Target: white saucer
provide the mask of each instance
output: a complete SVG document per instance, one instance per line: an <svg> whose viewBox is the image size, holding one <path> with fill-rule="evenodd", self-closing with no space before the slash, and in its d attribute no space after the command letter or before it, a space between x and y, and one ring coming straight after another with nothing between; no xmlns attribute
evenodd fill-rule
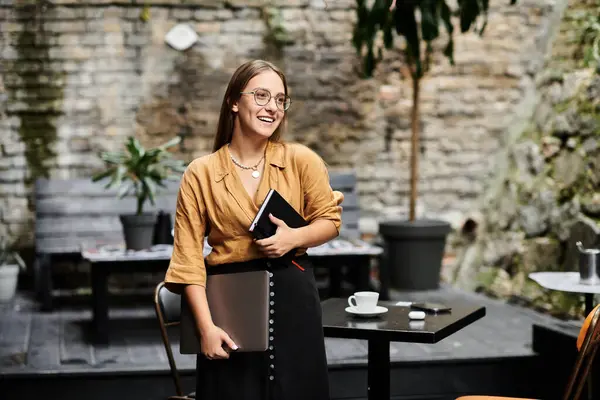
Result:
<svg viewBox="0 0 600 400"><path fill-rule="evenodd" d="M376 306L374 310L369 312L359 311L354 307L345 307L345 311L351 314L362 317L371 317L380 315L385 313L389 310L385 307L381 306Z"/></svg>

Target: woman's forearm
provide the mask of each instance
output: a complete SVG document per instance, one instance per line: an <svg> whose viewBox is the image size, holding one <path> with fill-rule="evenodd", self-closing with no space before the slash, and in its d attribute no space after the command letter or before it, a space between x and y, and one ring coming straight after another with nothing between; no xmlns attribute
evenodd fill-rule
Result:
<svg viewBox="0 0 600 400"><path fill-rule="evenodd" d="M305 248L316 247L325 243L338 236L338 232L333 222L329 220L317 220L307 226L299 228L296 228L297 248Z"/></svg>
<svg viewBox="0 0 600 400"><path fill-rule="evenodd" d="M214 325L208 304L205 287L197 285L187 285L185 288L185 293L191 310L197 324L197 326L201 335Z"/></svg>

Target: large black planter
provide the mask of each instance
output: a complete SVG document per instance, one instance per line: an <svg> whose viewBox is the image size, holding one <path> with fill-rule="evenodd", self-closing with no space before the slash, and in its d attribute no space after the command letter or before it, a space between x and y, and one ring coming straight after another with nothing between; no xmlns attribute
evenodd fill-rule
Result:
<svg viewBox="0 0 600 400"><path fill-rule="evenodd" d="M385 221L380 223L379 230L385 242L385 260L388 264L387 270L390 275L390 286L397 289L406 290L421 290L438 289L440 280L440 273L446 242L447 235L450 231L450 226L446 221L430 220L423 220L409 221L402 220L398 221Z"/></svg>
<svg viewBox="0 0 600 400"><path fill-rule="evenodd" d="M123 227L123 231L126 247L129 250L142 250L152 247L153 243L154 230L157 218L155 213L144 213L139 215L134 214L128 215L120 215L120 219Z"/></svg>

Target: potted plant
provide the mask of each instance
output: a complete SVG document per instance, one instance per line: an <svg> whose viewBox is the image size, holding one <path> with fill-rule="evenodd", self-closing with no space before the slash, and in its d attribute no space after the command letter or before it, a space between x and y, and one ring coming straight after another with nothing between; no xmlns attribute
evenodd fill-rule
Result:
<svg viewBox="0 0 600 400"><path fill-rule="evenodd" d="M383 48L376 48L376 36L381 30L383 47L389 50L393 45L393 30L405 39L406 74L410 77L412 85L410 183L409 220L389 220L380 222L380 232L386 244L387 259L391 286L401 289L434 289L439 286L440 272L447 235L450 231L450 226L446 221L416 218L417 186L418 179L419 133L420 118L419 111L421 80L428 70L433 50L432 42L439 37L442 29L446 30L449 38L443 52L453 66L454 62L453 18L457 18L462 33L476 28L481 36L487 24L487 16L489 1L471 0L459 0L453 12L447 0L375 0L369 10L366 0L356 0L357 21L353 36L353 44L359 54L363 59L363 77L370 78L377 64L383 57ZM479 17L483 17L481 25L476 27L476 23ZM510 4L514 4L517 0L510 0Z"/></svg>
<svg viewBox="0 0 600 400"><path fill-rule="evenodd" d="M0 236L0 302L6 302L11 300L14 296L16 291L19 272L26 269L26 264L18 253L12 249L6 238Z"/></svg>
<svg viewBox="0 0 600 400"><path fill-rule="evenodd" d="M180 143L181 139L178 135L166 143L157 147L145 149L135 137L128 137L123 150L114 152L101 152L100 157L106 164L106 169L94 175L91 179L96 182L109 178L105 188L117 188L117 196L121 198L133 194L136 199L136 213L120 215L126 245L127 249L136 250L146 249L152 246L156 216L156 212L145 212L145 206L148 201L153 205L155 204L155 196L159 187L165 187L165 180L179 179L181 173L185 170L186 164L182 161L175 159L169 149Z"/></svg>

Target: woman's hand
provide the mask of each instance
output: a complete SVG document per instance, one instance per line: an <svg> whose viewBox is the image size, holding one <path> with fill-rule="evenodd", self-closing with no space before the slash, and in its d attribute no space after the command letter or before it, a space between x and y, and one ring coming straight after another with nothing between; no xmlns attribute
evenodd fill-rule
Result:
<svg viewBox="0 0 600 400"><path fill-rule="evenodd" d="M205 331L201 333L201 351L209 360L218 359L225 359L229 358L229 352L223 348L223 343L230 349L236 351L238 347L225 331L215 325L213 325Z"/></svg>
<svg viewBox="0 0 600 400"><path fill-rule="evenodd" d="M297 241L297 235L294 228L290 228L284 221L275 217L271 214L268 215L270 219L277 227L275 234L268 238L257 240L255 242L259 248L267 257L272 258L280 257L292 250L298 247Z"/></svg>

